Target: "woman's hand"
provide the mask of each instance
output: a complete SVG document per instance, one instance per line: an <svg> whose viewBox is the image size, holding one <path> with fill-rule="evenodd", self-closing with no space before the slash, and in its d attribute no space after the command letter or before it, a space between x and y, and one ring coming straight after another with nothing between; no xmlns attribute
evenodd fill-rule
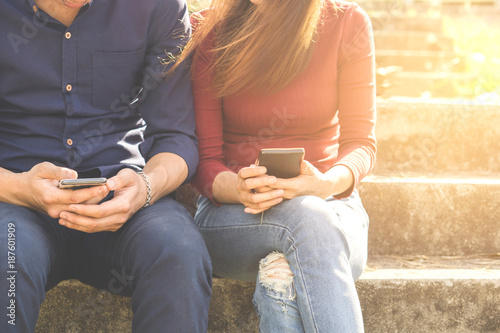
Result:
<svg viewBox="0 0 500 333"><path fill-rule="evenodd" d="M342 165L336 165L324 174L307 161L302 161L301 166L301 172L299 176L288 179L284 179L278 178L276 182L272 187L278 189L284 189L283 199L291 199L299 196L308 195L316 196L324 199L332 195L338 194L342 193L350 188L354 182L354 178L350 170L346 167Z"/></svg>
<svg viewBox="0 0 500 333"><path fill-rule="evenodd" d="M253 166L243 168L238 172L237 189L239 200L245 207L245 212L247 213L258 214L281 202L283 199L284 190L275 188L277 177L265 175L267 171L265 167L251 165Z"/></svg>

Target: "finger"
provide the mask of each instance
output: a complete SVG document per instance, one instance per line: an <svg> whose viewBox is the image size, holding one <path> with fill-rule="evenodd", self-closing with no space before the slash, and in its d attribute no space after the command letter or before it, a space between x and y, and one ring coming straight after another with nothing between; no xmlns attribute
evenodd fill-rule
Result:
<svg viewBox="0 0 500 333"><path fill-rule="evenodd" d="M253 190L258 193L262 193L275 190L277 189L272 187L267 186L263 186L263 187L254 188Z"/></svg>
<svg viewBox="0 0 500 333"><path fill-rule="evenodd" d="M98 230L94 229L95 230L91 230L91 228L74 223L67 221L69 220L60 219L59 222L59 224L66 227L71 229L80 231L88 233L98 232Z"/></svg>
<svg viewBox="0 0 500 333"><path fill-rule="evenodd" d="M95 205L99 204L102 200L106 198L109 193L109 191L106 186L106 190L105 193L101 194L96 197L90 199L83 202L82 203L82 204L89 205Z"/></svg>
<svg viewBox="0 0 500 333"><path fill-rule="evenodd" d="M276 188L285 189L285 190L293 186L294 178L284 179L285 178L280 178L271 186L269 187Z"/></svg>
<svg viewBox="0 0 500 333"><path fill-rule="evenodd" d="M286 199L291 199L299 196L303 193L302 190L308 185L303 182L309 181L303 177L307 176L302 175L304 176L287 179L279 179L273 187L285 190L282 197Z"/></svg>
<svg viewBox="0 0 500 333"><path fill-rule="evenodd" d="M107 180L106 185L110 191L112 191L126 187L132 184L136 181L137 177L137 173L131 169L122 169L117 175Z"/></svg>
<svg viewBox="0 0 500 333"><path fill-rule="evenodd" d="M89 200L94 199L98 199L102 200L109 192L108 188L104 185L99 185L101 186L97 186L86 188L73 190L71 189L57 189L57 200L62 203L75 204L82 203Z"/></svg>
<svg viewBox="0 0 500 333"><path fill-rule="evenodd" d="M267 171L266 167L260 166L252 166L250 167L246 167L241 169L238 173L239 176L244 179L252 177L257 177L261 175L264 175Z"/></svg>
<svg viewBox="0 0 500 333"><path fill-rule="evenodd" d="M247 206L244 210L245 213L256 214L262 213L264 211L270 208L260 209L255 209L248 207Z"/></svg>
<svg viewBox="0 0 500 333"><path fill-rule="evenodd" d="M123 214L114 214L105 216L101 218L95 218L87 216L81 215L66 211L63 211L60 216L60 222L67 222L67 224L71 224L71 228L87 232L91 232L108 231L113 229L118 230L112 226L122 225L128 220L127 215Z"/></svg>
<svg viewBox="0 0 500 333"><path fill-rule="evenodd" d="M40 178L60 180L65 179L77 179L78 175L76 171L67 168L59 167L49 162L43 162L37 166L36 174Z"/></svg>
<svg viewBox="0 0 500 333"><path fill-rule="evenodd" d="M250 191L263 187L271 187L276 183L277 179L276 177L272 176L261 176L259 177L247 178L240 183L241 189L241 190L246 191Z"/></svg>
<svg viewBox="0 0 500 333"><path fill-rule="evenodd" d="M317 170L311 163L305 160L304 159L301 163L301 174L310 175L314 175L316 170Z"/></svg>
<svg viewBox="0 0 500 333"><path fill-rule="evenodd" d="M112 223L114 222L109 223L105 223L105 222L92 219L84 220L83 216L78 218L73 221L62 219L59 220L59 224L72 229L88 233L92 233L106 231L115 231L119 229L123 224ZM69 219L73 219L72 217L68 217Z"/></svg>
<svg viewBox="0 0 500 333"><path fill-rule="evenodd" d="M130 205L128 204L128 200L120 200L115 197L112 199L101 204L90 205L82 204L74 204L70 205L68 211L78 215L94 218L103 218L114 215L119 214L127 214L130 210Z"/></svg>
<svg viewBox="0 0 500 333"><path fill-rule="evenodd" d="M275 199L260 203L259 205L255 206L249 206L245 207L244 211L247 213L256 214L260 213L282 202L284 198L280 197Z"/></svg>
<svg viewBox="0 0 500 333"><path fill-rule="evenodd" d="M294 198L300 195L295 191L289 190L285 190L283 196L284 199L288 199L289 200Z"/></svg>
<svg viewBox="0 0 500 333"><path fill-rule="evenodd" d="M246 195L246 198L245 203L249 203L244 205L246 206L253 205L258 205L262 203L266 202L270 200L274 200L283 196L284 192L281 188L277 190L269 191L270 192L258 193L251 193L251 192Z"/></svg>

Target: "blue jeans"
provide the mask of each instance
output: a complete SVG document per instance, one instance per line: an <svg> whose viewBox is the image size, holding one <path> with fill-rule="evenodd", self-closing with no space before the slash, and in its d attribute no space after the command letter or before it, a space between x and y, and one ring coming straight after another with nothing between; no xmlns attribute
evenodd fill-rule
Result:
<svg viewBox="0 0 500 333"><path fill-rule="evenodd" d="M331 198L325 200L311 196L305 196L285 201L258 215L244 213L242 204L227 204L217 207L204 197L200 197L195 218L209 250L215 276L245 281L257 281L254 296L254 304L260 320L260 332L337 332L342 333L363 332L362 314L354 282L361 274L366 264L367 250L368 218L358 195L355 191L350 198L339 200ZM280 269L266 273L265 282L263 278L263 267L280 255L285 257L292 274L281 274ZM291 283L287 284L288 275Z"/></svg>
<svg viewBox="0 0 500 333"><path fill-rule="evenodd" d="M0 332L33 332L39 312L39 308L45 297L45 292L62 280L76 278L84 283L122 295L132 296L132 308L134 315L131 329L135 332L206 332L208 323L208 305L211 294L211 264L205 244L190 215L182 206L171 198L164 197L151 206L139 211L117 232L104 232L88 234L60 226L57 221L41 213L25 208L0 202L0 310Z"/></svg>

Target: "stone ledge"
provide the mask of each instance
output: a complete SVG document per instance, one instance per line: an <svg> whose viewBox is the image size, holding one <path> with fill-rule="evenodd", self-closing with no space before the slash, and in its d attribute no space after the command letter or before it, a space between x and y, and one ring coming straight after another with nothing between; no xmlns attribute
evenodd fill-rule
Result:
<svg viewBox="0 0 500 333"><path fill-rule="evenodd" d="M419 14L421 15L411 16L402 13L398 13L393 10L393 12L368 10L368 14L371 20L374 31L381 30L408 31L417 31L443 33L443 21L441 16L435 17ZM402 6L400 10L405 10Z"/></svg>
<svg viewBox="0 0 500 333"><path fill-rule="evenodd" d="M378 144L377 163L374 168L374 174L400 174L417 173L424 175L462 174L467 173L471 176L500 174L500 154L496 153L500 150L500 106L476 105L467 105L465 101L456 101L452 104L440 102L436 103L428 102L424 103L415 99L405 99L405 101L391 101L377 100L378 115L376 130Z"/></svg>
<svg viewBox="0 0 500 333"><path fill-rule="evenodd" d="M497 278L485 277L482 271L475 269L452 270L440 269L427 269L416 272L400 269L396 270L389 268L364 273L357 283L357 287L363 311L366 332L378 333L395 332L447 332L451 333L472 332L498 332L500 328L500 270L490 272ZM130 299L109 294L70 280L61 283L47 294L47 301L43 304L36 332L40 333L51 332L107 332L120 333L131 332L130 328L132 315L130 308ZM254 287L254 283L218 279L214 279L212 301L210 307L209 333L223 333L227 332L250 333L258 332L258 321L251 302Z"/></svg>
<svg viewBox="0 0 500 333"><path fill-rule="evenodd" d="M385 50L377 49L375 56L377 65L382 67L389 66L399 66L408 71L420 71L424 72L441 71L446 68L453 59L457 57L454 53L447 51L430 51L422 50L418 51L412 50Z"/></svg>
<svg viewBox="0 0 500 333"><path fill-rule="evenodd" d="M498 332L500 328L500 279L406 279L402 278L390 280L366 279L359 280L358 289L363 311L366 332L441 332L451 333L474 332Z"/></svg>
<svg viewBox="0 0 500 333"><path fill-rule="evenodd" d="M389 86L382 96L396 96L419 97L428 94L434 97L448 98L459 97L461 94L459 88L465 84L471 84L477 80L477 74L461 73L431 72L398 72L393 75Z"/></svg>
<svg viewBox="0 0 500 333"><path fill-rule="evenodd" d="M455 179L436 179L420 178L410 179L390 177L368 177L359 186L359 191L370 220L369 241L369 254L374 255L416 255L421 254L430 255L468 255L482 253L496 253L500 248L500 231L498 219L498 207L500 207L500 179L475 179L471 180Z"/></svg>
<svg viewBox="0 0 500 333"><path fill-rule="evenodd" d="M421 31L407 31L379 30L374 32L374 38L376 51L384 49L389 50L418 50L441 51L449 51L453 50L453 38L438 33Z"/></svg>

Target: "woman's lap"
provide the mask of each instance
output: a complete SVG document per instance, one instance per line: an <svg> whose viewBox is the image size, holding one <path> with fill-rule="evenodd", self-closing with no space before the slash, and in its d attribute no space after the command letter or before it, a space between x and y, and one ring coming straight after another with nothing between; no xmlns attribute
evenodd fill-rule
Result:
<svg viewBox="0 0 500 333"><path fill-rule="evenodd" d="M204 237L211 256L215 275L238 280L255 281L258 273L259 261L272 252L283 252L287 258L296 250L307 249L309 259L329 258L327 254L339 251L346 251L351 266L354 280L359 277L366 262L366 258L368 219L356 191L351 197L341 200L330 198L326 200L308 196L285 201L260 215L244 213L242 204L227 204L217 207L205 198L201 197L195 219ZM339 236L341 240L333 240Z"/></svg>
<svg viewBox="0 0 500 333"><path fill-rule="evenodd" d="M265 258L269 261L269 254L277 252L283 253L288 263L293 279L286 292L279 288L272 287L282 284L272 272L269 279L263 282L263 275L259 275L254 301L260 320L260 329L264 332L332 332L363 332L363 324L360 306L354 282L360 275L366 262L368 219L356 191L350 198L341 200L330 199L326 200L310 196L300 197L282 202L261 214L255 215L244 213L242 205L224 205L217 207L205 198L200 198L198 210L195 219L204 238L212 260L214 274L221 277L247 281L257 281L260 261Z"/></svg>

